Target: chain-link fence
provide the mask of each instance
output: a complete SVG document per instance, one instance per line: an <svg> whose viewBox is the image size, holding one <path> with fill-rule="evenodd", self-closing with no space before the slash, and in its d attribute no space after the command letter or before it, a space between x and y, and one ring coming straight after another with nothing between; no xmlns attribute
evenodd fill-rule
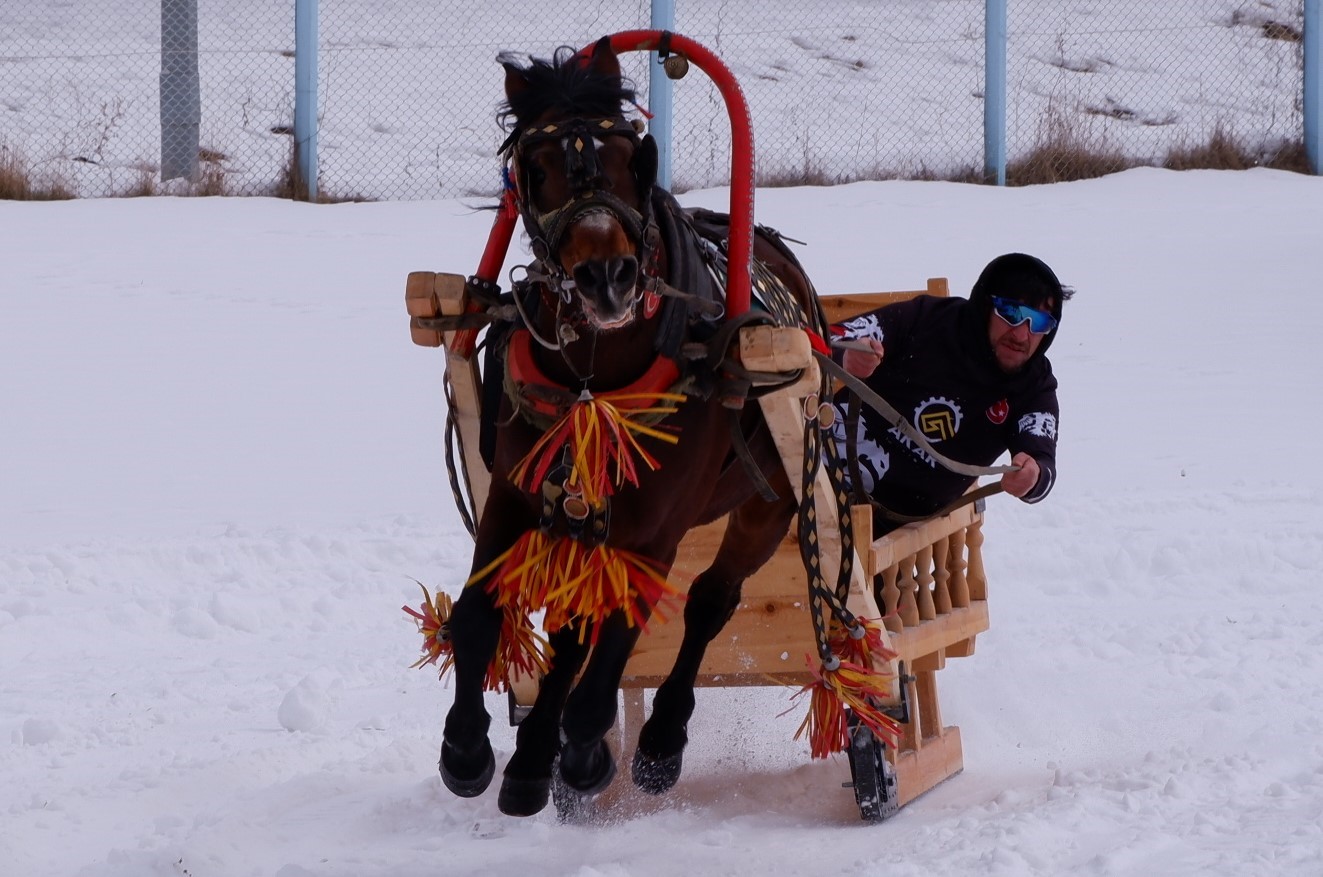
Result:
<svg viewBox="0 0 1323 877"><path fill-rule="evenodd" d="M818 0L814 3L677 0L675 29L713 50L735 73L751 106L760 183L821 183L863 178L978 176L983 163L984 0ZM1219 128L1245 145L1264 148L1301 138L1301 0L1113 0L1100 4L1061 4L1047 0L1008 0L1007 155L1012 163L1064 138L1087 150L1113 150L1142 163L1160 163L1171 149L1203 143ZM481 4L403 0L320 0L318 137L319 191L327 196L391 199L489 195L499 188L497 106L502 96L499 51L549 56L559 44L581 46L608 32L649 27L650 2L488 0ZM186 190L186 183L161 183L161 0L57 5L13 0L0 11L0 147L34 176L50 178L83 196ZM289 188L294 97L294 0L197 0L200 177L229 194L279 194ZM723 102L698 70L675 85L672 179L677 190L729 181L729 124ZM643 52L622 58L645 101L651 65Z"/></svg>

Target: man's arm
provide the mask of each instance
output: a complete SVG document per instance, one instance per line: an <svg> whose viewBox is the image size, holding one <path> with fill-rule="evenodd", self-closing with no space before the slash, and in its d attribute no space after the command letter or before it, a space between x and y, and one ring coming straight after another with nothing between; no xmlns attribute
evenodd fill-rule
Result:
<svg viewBox="0 0 1323 877"><path fill-rule="evenodd" d="M1049 493L1055 480L1055 463L1052 457L1044 457L1041 463L1029 453L1021 451L1013 456L1011 463L1020 467L1019 471L1006 473L1002 476L1001 483L1003 490L1008 494L1019 498L1028 503L1038 502Z"/></svg>
<svg viewBox="0 0 1323 877"><path fill-rule="evenodd" d="M1012 457L1012 464L1020 467L1019 471L1004 474L1001 483L1005 492L1027 503L1036 503L1046 497L1054 485L1056 478L1055 459L1059 413L1055 389L1048 389L1032 398L1018 413L1011 425L1013 432L1008 444Z"/></svg>

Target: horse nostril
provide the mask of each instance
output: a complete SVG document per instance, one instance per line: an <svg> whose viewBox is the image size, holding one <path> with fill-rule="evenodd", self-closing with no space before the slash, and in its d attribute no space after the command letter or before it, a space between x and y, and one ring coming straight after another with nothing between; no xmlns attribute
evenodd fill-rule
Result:
<svg viewBox="0 0 1323 877"><path fill-rule="evenodd" d="M612 268L610 276L610 283L613 289L624 291L632 289L636 283L638 275L638 261L633 255L612 260Z"/></svg>
<svg viewBox="0 0 1323 877"><path fill-rule="evenodd" d="M590 295L597 291L599 287L603 285L605 278L605 271L601 263L596 261L583 261L575 265L572 274L576 286L583 292Z"/></svg>

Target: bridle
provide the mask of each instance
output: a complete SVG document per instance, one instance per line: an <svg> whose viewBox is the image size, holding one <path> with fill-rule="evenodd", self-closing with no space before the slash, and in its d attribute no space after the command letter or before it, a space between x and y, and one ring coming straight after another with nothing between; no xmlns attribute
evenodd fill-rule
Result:
<svg viewBox="0 0 1323 877"><path fill-rule="evenodd" d="M613 216L630 239L636 242L641 278L655 274L659 260L659 237L648 191L640 191L640 208L636 209L609 191L610 184L597 153L598 143L614 136L626 137L637 149L641 143L638 128L621 115L592 118L576 118L513 130L500 149L507 161L509 176L515 187L518 209L537 264L529 267L528 274L559 294L563 303L568 304L577 286L556 257L567 233L574 223L594 213ZM564 205L547 211L539 210L533 202L527 167L527 154L531 149L547 142L557 142L564 153L566 176L572 195Z"/></svg>

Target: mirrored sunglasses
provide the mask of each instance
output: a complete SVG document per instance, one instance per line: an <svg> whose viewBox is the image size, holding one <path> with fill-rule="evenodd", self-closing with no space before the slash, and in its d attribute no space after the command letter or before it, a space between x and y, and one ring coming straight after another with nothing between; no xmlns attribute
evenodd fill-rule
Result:
<svg viewBox="0 0 1323 877"><path fill-rule="evenodd" d="M1013 328L1028 321L1029 331L1034 334L1046 334L1054 330L1058 324L1056 319L1049 313L1033 308L1011 299L993 296L992 301L994 313Z"/></svg>

